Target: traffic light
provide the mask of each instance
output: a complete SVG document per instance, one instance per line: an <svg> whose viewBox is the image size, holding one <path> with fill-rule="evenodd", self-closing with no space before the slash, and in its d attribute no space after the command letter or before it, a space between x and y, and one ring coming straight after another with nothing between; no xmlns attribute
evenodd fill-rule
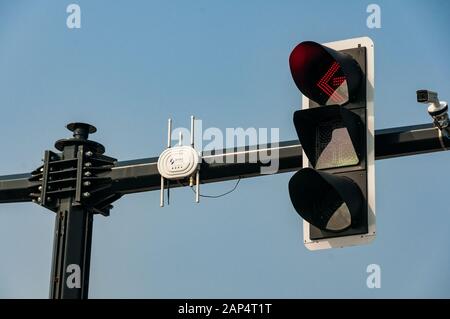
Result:
<svg viewBox="0 0 450 319"><path fill-rule="evenodd" d="M374 113L373 109L374 77L374 46L372 41L366 37L335 42L322 45L311 41L303 42L295 47L289 58L290 69L294 82L303 95L303 108L295 112L293 118L295 128L303 150L303 168L292 176L289 182L289 194L295 210L303 218L304 242L308 249L313 250L364 244L373 240L375 236L375 183L374 160Z"/></svg>

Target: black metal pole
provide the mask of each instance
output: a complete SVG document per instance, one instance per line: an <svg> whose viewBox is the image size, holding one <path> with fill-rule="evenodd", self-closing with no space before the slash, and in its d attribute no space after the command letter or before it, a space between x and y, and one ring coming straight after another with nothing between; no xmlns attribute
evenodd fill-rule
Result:
<svg viewBox="0 0 450 319"><path fill-rule="evenodd" d="M73 206L73 201L70 199L62 200L60 209L55 218L55 225L53 255L51 278L50 298L55 299L88 299L91 247L92 241L93 215L90 211L79 206Z"/></svg>
<svg viewBox="0 0 450 319"><path fill-rule="evenodd" d="M93 225L93 215L92 211L76 202L75 193L69 191L67 196L59 199L56 208L53 254L52 267L50 285L50 298L55 299L88 299L90 263ZM84 155L82 151L83 145L69 145L63 147L62 160L66 160L77 159L77 156Z"/></svg>

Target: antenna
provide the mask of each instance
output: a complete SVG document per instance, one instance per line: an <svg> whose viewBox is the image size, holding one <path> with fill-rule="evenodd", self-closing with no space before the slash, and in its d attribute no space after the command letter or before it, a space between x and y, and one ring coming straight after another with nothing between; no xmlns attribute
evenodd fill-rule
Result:
<svg viewBox="0 0 450 319"><path fill-rule="evenodd" d="M191 116L191 129L190 133L191 143L191 147L194 148L195 148L194 143L194 134L195 118L194 116Z"/></svg>
<svg viewBox="0 0 450 319"><path fill-rule="evenodd" d="M161 181L160 200L160 207L164 207L164 193L165 183L165 179L163 175L161 175ZM171 144L172 126L172 121L170 117L168 120L168 125L167 144L167 149L171 148ZM168 180L167 183L167 189L168 194L167 196L169 201L170 191L170 185Z"/></svg>
<svg viewBox="0 0 450 319"><path fill-rule="evenodd" d="M190 146L183 145L183 134L180 130L178 144L172 147L171 144L172 124L171 119L169 119L168 126L168 138L167 149L162 152L159 157L157 166L161 177L161 184L160 207L164 206L164 190L165 182L167 185L168 195L168 204L169 202L169 186L171 180L184 184L182 182L187 180L192 187L195 182L196 187L195 202L199 204L200 178L200 172L201 154L195 150L195 117L191 115L190 140Z"/></svg>
<svg viewBox="0 0 450 319"><path fill-rule="evenodd" d="M196 203L199 203L200 193L200 175L199 170L197 170L196 175L196 182L195 180L196 186L195 199ZM193 116L191 116L191 135L190 133L191 139L191 147L195 149L195 143L194 145L195 135L195 117Z"/></svg>

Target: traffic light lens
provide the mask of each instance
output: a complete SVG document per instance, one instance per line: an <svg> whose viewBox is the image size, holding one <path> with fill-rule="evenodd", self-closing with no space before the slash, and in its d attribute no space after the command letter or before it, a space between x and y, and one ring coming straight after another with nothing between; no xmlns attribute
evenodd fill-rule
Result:
<svg viewBox="0 0 450 319"><path fill-rule="evenodd" d="M292 52L289 59L291 73L297 86L304 95L321 105L343 105L349 101L349 93L346 75L344 73L340 63L334 59L332 55L320 44L308 41L299 44Z"/></svg>
<svg viewBox="0 0 450 319"><path fill-rule="evenodd" d="M340 231L344 230L350 226L351 224L351 217L350 212L346 204L342 202L342 204L334 213L329 220L326 226L326 229L330 231Z"/></svg>
<svg viewBox="0 0 450 319"><path fill-rule="evenodd" d="M340 106L327 106L295 111L293 120L296 130L303 149L314 168L319 169L335 168L356 165L360 163L361 143L361 136L365 135L361 128L361 119L357 114Z"/></svg>
<svg viewBox="0 0 450 319"><path fill-rule="evenodd" d="M356 224L361 217L363 201L361 192L357 184L352 180L346 177L334 175L309 168L305 168L296 173L289 182L289 192L292 203L295 209L300 216L309 223L322 230L334 232L340 232L345 230L352 225Z"/></svg>
<svg viewBox="0 0 450 319"><path fill-rule="evenodd" d="M323 169L335 167L341 167L359 164L359 160L351 139L347 130L344 124L341 120L334 120L320 123L319 124L316 129L317 130L316 135L317 136L315 149L316 153L317 162L315 166L318 169Z"/></svg>

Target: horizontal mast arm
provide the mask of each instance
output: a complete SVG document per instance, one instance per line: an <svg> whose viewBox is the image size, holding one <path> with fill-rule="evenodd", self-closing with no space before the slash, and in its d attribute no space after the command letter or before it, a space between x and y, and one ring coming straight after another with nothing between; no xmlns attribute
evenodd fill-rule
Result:
<svg viewBox="0 0 450 319"><path fill-rule="evenodd" d="M268 145L253 147L246 147L203 153L204 163L201 169L201 183L208 183L266 175L261 172L261 168L268 165L252 159L261 157L254 155L262 154L265 159L271 152L278 151L279 169L276 173L281 173L299 170L302 166L302 149L297 139L291 141L281 142L277 145ZM396 128L377 130L375 134L375 158L378 160L446 150L450 145L450 141L440 135L440 131L431 124L424 124ZM157 157L118 162L106 177L110 177L113 182L112 191L121 195L140 192L156 190L160 189L160 176L157 169ZM30 174L0 176L0 203L24 202L32 200L28 196L28 188L36 184L28 181ZM239 163L235 160L239 156L245 160ZM183 186L174 182L171 187Z"/></svg>

